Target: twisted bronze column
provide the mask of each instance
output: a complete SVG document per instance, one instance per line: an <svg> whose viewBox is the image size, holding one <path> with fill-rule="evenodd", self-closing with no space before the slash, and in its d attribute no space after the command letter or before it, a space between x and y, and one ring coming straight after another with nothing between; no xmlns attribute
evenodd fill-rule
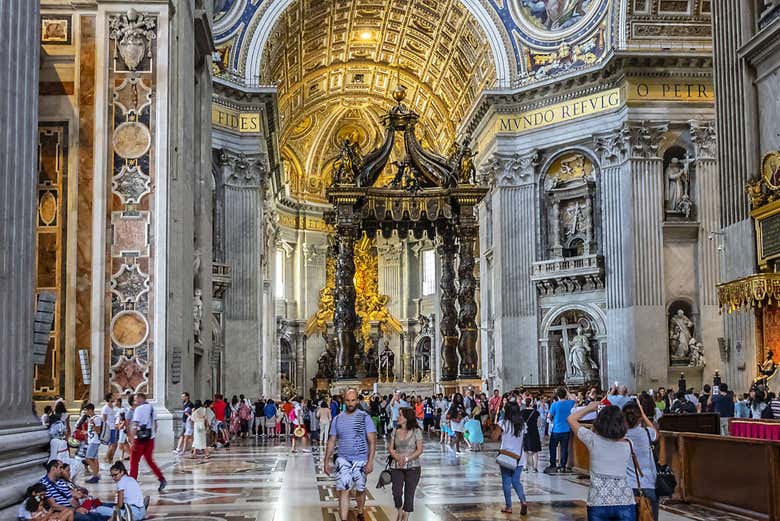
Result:
<svg viewBox="0 0 780 521"><path fill-rule="evenodd" d="M441 313L440 330L442 341L442 365L441 380L450 381L456 379L458 375L458 362L457 353L458 341L457 322L455 276L454 260L457 249L454 232L454 228L450 225L444 225L440 227L441 244L438 249L441 259L442 270L440 282L441 295L440 300Z"/></svg>
<svg viewBox="0 0 780 521"><path fill-rule="evenodd" d="M458 321L458 326L460 334L458 342L458 353L460 358L459 377L477 377L478 356L476 348L477 332L477 326L475 320L477 313L477 305L475 301L476 281L474 274L475 261L474 256L474 247L477 234L476 226L461 226L460 231L460 241L458 275L459 282L458 299L459 308Z"/></svg>
<svg viewBox="0 0 780 521"><path fill-rule="evenodd" d="M336 227L336 259L335 292L334 327L337 340L337 346L335 376L339 380L355 378L355 357L357 346L355 331L357 320L355 308L356 294L354 283L355 268L354 257L354 250L356 235L356 230L354 226L345 226L341 225Z"/></svg>

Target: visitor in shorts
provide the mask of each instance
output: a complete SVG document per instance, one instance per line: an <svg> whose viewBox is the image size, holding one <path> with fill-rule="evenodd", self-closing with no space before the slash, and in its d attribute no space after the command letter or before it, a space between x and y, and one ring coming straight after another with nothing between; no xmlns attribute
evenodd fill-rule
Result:
<svg viewBox="0 0 780 521"><path fill-rule="evenodd" d="M358 392L354 389L349 389L344 396L346 410L332 419L325 457L325 472L329 475L334 475L334 464L332 459L336 445L338 449L335 464L336 488L339 492L339 511L341 521L347 521L349 516L350 489L356 489L357 511L357 521L365 521L364 515L366 478L372 471L376 445L376 428L370 416L364 411L358 408Z"/></svg>
<svg viewBox="0 0 780 521"><path fill-rule="evenodd" d="M105 458L105 463L112 463L118 444L118 434L115 428L117 409L115 406L115 398L113 393L105 393L105 399L106 403L101 410L101 416L103 429L108 429L108 434L101 432L101 437L104 441L107 440L108 449Z"/></svg>
<svg viewBox="0 0 780 521"><path fill-rule="evenodd" d="M90 403L84 407L85 414L89 417L87 427L87 450L84 460L94 476L86 480L86 483L92 484L99 482L99 469L98 454L101 443L101 438L100 434L103 427L102 417L96 415L94 404Z"/></svg>

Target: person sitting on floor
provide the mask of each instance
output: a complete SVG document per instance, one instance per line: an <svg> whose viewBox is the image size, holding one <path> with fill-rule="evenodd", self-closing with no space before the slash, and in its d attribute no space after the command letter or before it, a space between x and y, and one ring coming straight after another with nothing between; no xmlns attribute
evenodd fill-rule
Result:
<svg viewBox="0 0 780 521"><path fill-rule="evenodd" d="M116 503L104 503L95 509L95 512L107 516L112 516L116 509L121 513L126 505L131 510L133 521L141 521L146 515L146 510L148 506L148 497L144 497L141 488L137 481L128 475L126 467L120 460L111 465L110 472L111 479L115 482L116 492Z"/></svg>

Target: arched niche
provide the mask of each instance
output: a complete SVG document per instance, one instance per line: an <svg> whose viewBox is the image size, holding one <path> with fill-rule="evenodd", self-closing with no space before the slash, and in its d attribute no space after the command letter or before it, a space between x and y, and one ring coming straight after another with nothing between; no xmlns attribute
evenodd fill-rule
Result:
<svg viewBox="0 0 780 521"><path fill-rule="evenodd" d="M599 193L597 188L598 170L598 163L591 151L583 147L570 147L551 156L542 166L542 175L540 179L541 241L546 259L579 257L599 254L601 241L601 215Z"/></svg>
<svg viewBox="0 0 780 521"><path fill-rule="evenodd" d="M543 381L548 385L562 384L576 386L594 383L603 383L605 376L602 369L606 368L607 354L607 341L606 320L603 311L596 306L588 304L559 305L549 310L544 316L541 326L542 335L539 340L539 347Z"/></svg>
<svg viewBox="0 0 780 521"><path fill-rule="evenodd" d="M675 221L692 221L696 219L695 193L695 163L692 155L682 143L674 143L663 152L664 192L664 214L666 220Z"/></svg>

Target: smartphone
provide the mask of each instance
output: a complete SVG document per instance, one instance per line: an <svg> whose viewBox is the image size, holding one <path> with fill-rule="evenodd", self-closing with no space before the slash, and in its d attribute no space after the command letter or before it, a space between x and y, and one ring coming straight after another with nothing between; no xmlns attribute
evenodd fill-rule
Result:
<svg viewBox="0 0 780 521"><path fill-rule="evenodd" d="M715 385L712 388L712 394L715 395L719 395L719 386Z"/></svg>

